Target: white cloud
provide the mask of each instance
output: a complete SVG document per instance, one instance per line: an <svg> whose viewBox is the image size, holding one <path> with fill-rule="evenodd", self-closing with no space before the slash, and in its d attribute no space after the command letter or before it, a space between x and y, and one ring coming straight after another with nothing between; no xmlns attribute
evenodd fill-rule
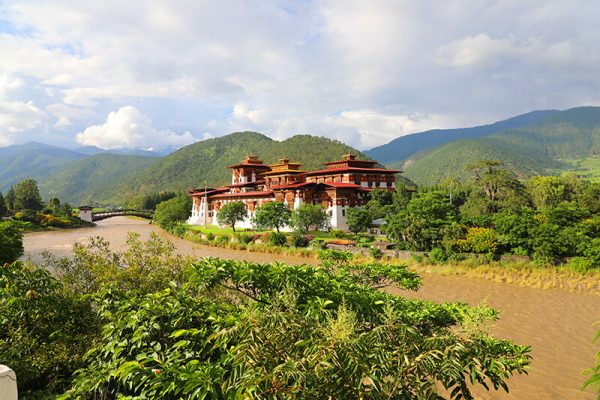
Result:
<svg viewBox="0 0 600 400"><path fill-rule="evenodd" d="M190 144L198 140L189 132L178 134L169 130L158 130L154 128L150 119L141 113L133 106L125 106L116 111L109 114L104 124L91 126L76 135L76 139L79 144L86 146L95 146L104 149L118 149L122 148L135 149L147 149L160 150L169 147L179 147Z"/></svg>
<svg viewBox="0 0 600 400"><path fill-rule="evenodd" d="M12 102L11 127L25 126L23 133L30 139L42 132L55 129L65 137L79 131L88 140L111 146L147 146L132 133L124 139L107 135L105 124L93 127L94 118L127 103L151 117L156 125L179 131L209 132L217 136L236 130L259 130L281 139L297 133L313 133L342 140L363 148L416 130L488 122L537 108L560 108L600 102L600 27L597 23L600 5L586 0L540 2L463 0L450 2L378 0L374 2L321 0L248 2L117 0L75 2L68 0L45 1L33 0L25 2L0 2L0 13L8 28L0 32L0 88ZM52 116L46 120L38 114L29 132L20 116L28 103Z"/></svg>

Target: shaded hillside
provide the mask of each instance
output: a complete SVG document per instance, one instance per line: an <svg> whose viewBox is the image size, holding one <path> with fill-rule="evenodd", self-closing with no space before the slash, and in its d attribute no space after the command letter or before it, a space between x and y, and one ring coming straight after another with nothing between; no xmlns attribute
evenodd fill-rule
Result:
<svg viewBox="0 0 600 400"><path fill-rule="evenodd" d="M455 129L437 129L400 137L384 145L365 151L366 155L387 165L393 163L397 166L401 162L418 153L458 140L480 138L513 128L520 127L542 120L558 112L553 110L545 110L543 111L535 111L491 124L475 127Z"/></svg>
<svg viewBox="0 0 600 400"><path fill-rule="evenodd" d="M5 192L14 184L19 182L25 179L34 177L38 179L49 175L66 165L74 161L87 157L85 154L62 148L34 142L30 142L20 145L14 145L0 148L0 191Z"/></svg>
<svg viewBox="0 0 600 400"><path fill-rule="evenodd" d="M112 188L124 179L158 160L156 157L148 157L105 153L76 161L69 164L44 179L39 179L40 191L45 198L56 196L75 205L80 205L106 201L108 192L112 191Z"/></svg>
<svg viewBox="0 0 600 400"><path fill-rule="evenodd" d="M496 159L501 160L514 169L522 176L557 174L569 170L570 166L562 160L576 160L600 154L600 107L581 107L552 114L545 119L520 128L511 129L485 138L460 141L444 145L431 151L413 157L405 163L405 175L419 184L432 184L449 177L466 178L465 166L480 159Z"/></svg>
<svg viewBox="0 0 600 400"><path fill-rule="evenodd" d="M322 169L323 163L341 158L343 154L351 152L359 155L359 158L367 158L355 149L338 141L307 135L298 135L280 142L256 132L237 132L229 135L199 142L186 146L126 178L117 186L111 189L107 195L108 199L123 200L128 194L139 193L148 193L169 190L187 190L191 188L200 187L206 182L210 187L230 183L231 171L225 167L238 163L247 155L253 153L266 163L275 163L283 155L293 161L302 163L302 169Z"/></svg>

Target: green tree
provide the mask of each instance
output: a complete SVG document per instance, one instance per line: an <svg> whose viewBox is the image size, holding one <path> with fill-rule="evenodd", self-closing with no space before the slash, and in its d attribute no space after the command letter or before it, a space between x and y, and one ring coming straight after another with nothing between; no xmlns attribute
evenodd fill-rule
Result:
<svg viewBox="0 0 600 400"><path fill-rule="evenodd" d="M6 208L5 200L1 192L0 193L0 217L2 217L6 215L8 211L7 206Z"/></svg>
<svg viewBox="0 0 600 400"><path fill-rule="evenodd" d="M171 229L178 224L188 219L190 215L192 206L191 199L185 194L181 194L173 198L162 202L157 205L153 219L162 227L166 229Z"/></svg>
<svg viewBox="0 0 600 400"><path fill-rule="evenodd" d="M529 201L523 185L515 176L513 172L504 167L502 162L495 160L481 160L466 167L472 173L474 186L469 197L463 207L463 211L472 215L487 215L495 213L504 208L515 209L517 210L524 206L528 205Z"/></svg>
<svg viewBox="0 0 600 400"><path fill-rule="evenodd" d="M283 203L278 201L272 201L264 204L256 210L253 220L258 229L275 229L278 233L281 228L289 224L291 219L291 212L287 206Z"/></svg>
<svg viewBox="0 0 600 400"><path fill-rule="evenodd" d="M327 227L330 223L330 217L322 205L302 204L292 214L292 225L298 230L302 232L308 232L312 226L317 230Z"/></svg>
<svg viewBox="0 0 600 400"><path fill-rule="evenodd" d="M405 209L393 216L389 217L385 226L386 233L390 239L398 243L407 242L411 248L417 250L430 250L434 244L443 243L445 228L448 226L456 219L456 208L451 204L445 192L437 191L421 192L411 198Z"/></svg>
<svg viewBox="0 0 600 400"><path fill-rule="evenodd" d="M546 176L534 176L528 180L526 184L527 190L531 197L534 204L537 208L541 208L557 206L561 203L571 201L573 198L577 189L577 179L570 177Z"/></svg>
<svg viewBox="0 0 600 400"><path fill-rule="evenodd" d="M30 210L39 211L43 209L43 205L38 186L36 181L32 179L27 179L14 186L14 209L19 211L26 210Z"/></svg>
<svg viewBox="0 0 600 400"><path fill-rule="evenodd" d="M240 201L225 203L221 208L217 214L217 219L219 224L231 226L233 231L235 232L235 225L237 222L244 221L248 215L247 210L244 203Z"/></svg>
<svg viewBox="0 0 600 400"><path fill-rule="evenodd" d="M364 231L370 228L372 224L372 218L371 214L367 209L360 207L353 207L346 210L346 222L349 230L356 234L360 232Z"/></svg>
<svg viewBox="0 0 600 400"><path fill-rule="evenodd" d="M61 213L61 203L59 199L55 197L52 197L48 202L47 206L52 212L52 213L56 215Z"/></svg>
<svg viewBox="0 0 600 400"><path fill-rule="evenodd" d="M14 186L11 186L5 197L5 203L7 210L11 212L15 210L15 193Z"/></svg>
<svg viewBox="0 0 600 400"><path fill-rule="evenodd" d="M24 253L23 240L23 235L20 229L13 222L7 221L9 222L0 222L0 267L6 263L10 263L18 259Z"/></svg>

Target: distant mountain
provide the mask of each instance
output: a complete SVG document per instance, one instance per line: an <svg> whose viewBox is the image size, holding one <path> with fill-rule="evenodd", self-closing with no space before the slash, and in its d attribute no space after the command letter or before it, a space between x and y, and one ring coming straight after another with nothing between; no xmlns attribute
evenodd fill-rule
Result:
<svg viewBox="0 0 600 400"><path fill-rule="evenodd" d="M404 136L398 138L384 145L363 152L368 156L384 164L389 164L401 162L418 153L435 148L441 145L459 140L478 138L492 135L496 133L510 129L528 125L544 119L558 112L555 110L544 110L540 111L535 111L491 124L476 127L453 129L436 129Z"/></svg>
<svg viewBox="0 0 600 400"><path fill-rule="evenodd" d="M441 146L433 150L415 155L403 163L405 176L419 184L433 184L448 178L466 179L468 175L464 166L481 159L499 159L517 172L523 178L535 175L551 175L571 170L571 166L567 161L578 160L600 156L600 107L580 107L569 110L551 113L544 118L520 127L506 130L483 138L458 141ZM396 166L400 163L390 163L390 167Z"/></svg>
<svg viewBox="0 0 600 400"><path fill-rule="evenodd" d="M30 142L20 145L13 145L0 148L0 191L4 193L14 184L31 177L38 178L46 177L69 163L86 157L86 155L79 152L35 142Z"/></svg>
<svg viewBox="0 0 600 400"><path fill-rule="evenodd" d="M281 157L287 157L291 160L302 163L303 170L323 168L323 163L339 159L346 153L353 153L364 159L368 158L355 149L338 141L309 135L298 135L283 141L276 141L260 133L252 132L237 132L228 135L199 142L186 146L171 154L128 176L106 192L104 200L122 200L131 194L156 192L168 190L185 190L203 186L205 181L210 187L230 183L231 171L225 167L238 163L248 154L255 154L266 163L275 163Z"/></svg>
<svg viewBox="0 0 600 400"><path fill-rule="evenodd" d="M70 202L74 205L81 205L107 201L106 193L111 191L113 187L137 172L157 161L157 157L149 157L103 153L88 157L68 164L43 179L39 179L40 191L45 198L56 196L62 200Z"/></svg>

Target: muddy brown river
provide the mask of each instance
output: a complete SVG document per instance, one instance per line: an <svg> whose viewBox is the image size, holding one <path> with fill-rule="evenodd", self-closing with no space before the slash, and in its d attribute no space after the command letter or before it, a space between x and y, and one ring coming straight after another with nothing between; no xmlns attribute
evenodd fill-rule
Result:
<svg viewBox="0 0 600 400"><path fill-rule="evenodd" d="M599 346L591 343L595 332L593 324L600 319L600 296L569 292L562 290L548 290L516 286L475 279L424 274L424 287L417 293L409 293L391 288L392 293L435 301L460 301L475 305L484 302L501 311L501 318L491 330L496 337L509 338L517 343L532 345L533 361L528 375L512 377L508 382L510 393L477 390L476 397L480 399L596 399L592 390L581 391L581 386L585 379L581 375L581 371L593 365ZM84 242L91 236L101 236L109 240L115 249L123 249L128 231L134 231L146 239L152 231L172 241L180 253L197 257L212 256L261 262L278 261L294 264L314 262L313 259L207 247L171 236L142 220L122 217L116 217L99 222L96 227L62 231L29 233L25 235L25 258L40 259L42 251L47 250L58 255L68 255L74 242Z"/></svg>

